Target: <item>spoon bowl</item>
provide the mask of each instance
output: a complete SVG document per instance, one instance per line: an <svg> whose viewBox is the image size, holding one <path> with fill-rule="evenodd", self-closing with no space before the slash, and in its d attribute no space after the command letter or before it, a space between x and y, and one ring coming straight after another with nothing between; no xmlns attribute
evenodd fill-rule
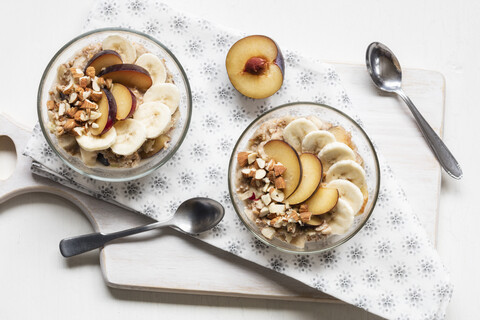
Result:
<svg viewBox="0 0 480 320"><path fill-rule="evenodd" d="M391 92L395 92L401 89L402 75L402 71L398 60L391 50L380 42L374 42L367 47L366 60L367 68L374 83L380 90Z"/></svg>
<svg viewBox="0 0 480 320"><path fill-rule="evenodd" d="M204 232L210 229L221 221L224 215L224 209L220 203L214 200L207 198L192 198L182 203L178 208L171 222L177 228L189 234L196 234Z"/></svg>

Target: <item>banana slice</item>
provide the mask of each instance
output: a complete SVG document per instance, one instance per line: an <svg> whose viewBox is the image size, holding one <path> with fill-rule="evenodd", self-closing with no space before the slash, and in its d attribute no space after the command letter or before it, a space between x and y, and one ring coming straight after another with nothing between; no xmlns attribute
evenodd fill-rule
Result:
<svg viewBox="0 0 480 320"><path fill-rule="evenodd" d="M354 221L354 212L353 210L346 201L342 199L338 199L336 206L332 210L327 221L332 230L332 234L336 234L338 235L346 233L353 223Z"/></svg>
<svg viewBox="0 0 480 320"><path fill-rule="evenodd" d="M171 113L169 107L161 102L157 101L150 102L144 103L134 112L133 119L140 121L144 125L146 129L146 138L151 139L155 138L159 136L170 128L171 124Z"/></svg>
<svg viewBox="0 0 480 320"><path fill-rule="evenodd" d="M102 135L98 135L96 136L88 134L77 137L76 136L76 140L79 146L86 151L94 151L103 150L107 149L111 147L115 141L117 136L116 131L114 127L111 127L107 132Z"/></svg>
<svg viewBox="0 0 480 320"><path fill-rule="evenodd" d="M156 84L149 88L146 92L144 96L144 102L158 101L168 106L170 109L171 114L175 113L175 112L179 105L180 99L180 94L179 90L176 85L169 83L159 83L161 84Z"/></svg>
<svg viewBox="0 0 480 320"><path fill-rule="evenodd" d="M335 188L338 190L340 199L344 200L352 208L355 216L359 212L363 205L364 201L363 193L361 191L356 185L351 182L347 180L333 180L325 186L328 188Z"/></svg>
<svg viewBox="0 0 480 320"><path fill-rule="evenodd" d="M115 124L114 128L116 129L117 135L115 142L111 147L112 151L116 154L124 156L128 156L132 154L138 150L143 144L146 140L146 129L143 123L139 121L132 119L128 119L119 121Z"/></svg>
<svg viewBox="0 0 480 320"><path fill-rule="evenodd" d="M333 142L328 144L319 152L318 156L322 163L324 171L328 171L328 170L333 164L342 160L355 160L356 156L353 150L347 145L341 142Z"/></svg>
<svg viewBox="0 0 480 320"><path fill-rule="evenodd" d="M302 141L302 151L316 154L322 150L326 145L336 141L334 135L327 131L323 130L318 130L307 133Z"/></svg>
<svg viewBox="0 0 480 320"><path fill-rule="evenodd" d="M87 151L82 148L79 148L80 154L82 160L85 165L91 167L95 166L97 157L97 152L95 151Z"/></svg>
<svg viewBox="0 0 480 320"><path fill-rule="evenodd" d="M304 118L299 118L291 122L285 127L283 132L284 140L294 148L298 151L301 151L302 141L306 135L312 131L317 130L317 127L311 121Z"/></svg>
<svg viewBox="0 0 480 320"><path fill-rule="evenodd" d="M352 160L341 160L330 167L326 174L325 181L327 184L334 180L340 179L347 180L358 186L364 195L366 192L366 181L365 172L363 168L356 162Z"/></svg>
<svg viewBox="0 0 480 320"><path fill-rule="evenodd" d="M167 76L167 72L164 64L156 55L149 53L142 54L136 61L135 64L140 66L147 70L152 78L154 84L161 83L165 83Z"/></svg>
<svg viewBox="0 0 480 320"><path fill-rule="evenodd" d="M105 38L102 44L103 50L113 50L117 52L121 56L123 63L134 63L136 59L136 50L132 43L128 40L120 36L116 35L112 35Z"/></svg>

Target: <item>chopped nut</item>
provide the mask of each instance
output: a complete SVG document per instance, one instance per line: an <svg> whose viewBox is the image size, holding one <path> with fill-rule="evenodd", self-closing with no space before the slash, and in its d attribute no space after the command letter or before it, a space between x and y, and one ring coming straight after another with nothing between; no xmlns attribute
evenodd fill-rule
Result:
<svg viewBox="0 0 480 320"><path fill-rule="evenodd" d="M56 105L54 101L53 100L49 100L48 102L47 100L47 109L50 110L54 110Z"/></svg>
<svg viewBox="0 0 480 320"><path fill-rule="evenodd" d="M274 171L269 171L267 174L267 178L271 181L275 181L275 175Z"/></svg>
<svg viewBox="0 0 480 320"><path fill-rule="evenodd" d="M108 89L112 89L111 88L113 84L113 83L112 79L108 78L105 80L105 85Z"/></svg>
<svg viewBox="0 0 480 320"><path fill-rule="evenodd" d="M101 91L92 91L90 97L93 101L97 102L101 100L102 96L103 95Z"/></svg>
<svg viewBox="0 0 480 320"><path fill-rule="evenodd" d="M285 212L285 205L281 204L270 203L269 208L270 213L284 214Z"/></svg>
<svg viewBox="0 0 480 320"><path fill-rule="evenodd" d="M269 192L271 199L277 202L282 202L284 200L285 196L283 192L275 188L271 188Z"/></svg>
<svg viewBox="0 0 480 320"><path fill-rule="evenodd" d="M91 94L92 91L90 90L85 90L82 95L83 100L85 100L89 98Z"/></svg>
<svg viewBox="0 0 480 320"><path fill-rule="evenodd" d="M90 120L96 120L100 118L102 114L101 112L93 111L91 111L90 114Z"/></svg>
<svg viewBox="0 0 480 320"><path fill-rule="evenodd" d="M258 169L260 170L256 170L255 174L255 178L256 180L260 180L264 178L266 175L266 171L263 169Z"/></svg>
<svg viewBox="0 0 480 320"><path fill-rule="evenodd" d="M270 184L268 183L266 183L263 188L262 190L264 193L268 192L268 190L270 186Z"/></svg>
<svg viewBox="0 0 480 320"><path fill-rule="evenodd" d="M92 81L92 89L96 91L101 91L101 87L99 83L100 82L99 78L95 77ZM103 81L104 82L103 78L101 78Z"/></svg>
<svg viewBox="0 0 480 320"><path fill-rule="evenodd" d="M241 170L241 172L243 176L243 177L247 178L252 176L250 175L252 171L252 169L250 168L245 168Z"/></svg>
<svg viewBox="0 0 480 320"><path fill-rule="evenodd" d="M260 169L266 168L265 167L265 160L264 160L261 158L257 158L256 161L256 163Z"/></svg>
<svg viewBox="0 0 480 320"><path fill-rule="evenodd" d="M240 200L242 200L242 201L252 197L253 195L254 197L254 193L253 190L247 190L247 191L239 195Z"/></svg>
<svg viewBox="0 0 480 320"><path fill-rule="evenodd" d="M274 168L275 176L279 176L283 174L286 170L286 168L283 164L279 163L278 163L274 165Z"/></svg>
<svg viewBox="0 0 480 320"><path fill-rule="evenodd" d="M280 189L285 189L286 187L286 183L283 177L280 176L275 179L275 188Z"/></svg>
<svg viewBox="0 0 480 320"><path fill-rule="evenodd" d="M266 237L266 238L271 240L275 234L276 232L274 228L270 227L266 227L261 230L262 235Z"/></svg>
<svg viewBox="0 0 480 320"><path fill-rule="evenodd" d="M271 198L269 194L265 194L261 196L261 199L265 205L269 205L271 202Z"/></svg>
<svg viewBox="0 0 480 320"><path fill-rule="evenodd" d="M263 207L260 211L259 216L262 217L266 216L269 212L269 211L268 207Z"/></svg>
<svg viewBox="0 0 480 320"><path fill-rule="evenodd" d="M309 221L310 221L312 214L313 213L306 211L308 212L301 212L300 214L300 218L303 223L305 223Z"/></svg>
<svg viewBox="0 0 480 320"><path fill-rule="evenodd" d="M99 125L98 124L94 122L94 123L91 124L91 126L94 130L95 129L99 128Z"/></svg>
<svg viewBox="0 0 480 320"><path fill-rule="evenodd" d="M237 156L237 161L239 166L242 167L246 166L248 162L248 152L239 152Z"/></svg>
<svg viewBox="0 0 480 320"><path fill-rule="evenodd" d="M272 219L278 216L277 215L276 213L270 213L269 211L269 214L267 216L268 219Z"/></svg>
<svg viewBox="0 0 480 320"><path fill-rule="evenodd" d="M85 132L85 128L83 127L75 127L73 130L73 131L76 136L80 136L84 134Z"/></svg>
<svg viewBox="0 0 480 320"><path fill-rule="evenodd" d="M283 221L282 217L277 217L273 219L272 219L270 223L270 225L271 225L276 228L280 228L282 225L282 221Z"/></svg>
<svg viewBox="0 0 480 320"><path fill-rule="evenodd" d="M74 116L78 109L77 107L71 107L66 113L68 117L73 118L74 118Z"/></svg>
<svg viewBox="0 0 480 320"><path fill-rule="evenodd" d="M95 68L91 66L89 66L86 70L86 75L93 79L95 76Z"/></svg>
<svg viewBox="0 0 480 320"><path fill-rule="evenodd" d="M100 87L102 87L106 85L106 82L104 78L103 77L99 77L95 79L94 78L94 82ZM94 90L99 91L100 91L100 89L96 90L97 89L93 88Z"/></svg>
<svg viewBox="0 0 480 320"><path fill-rule="evenodd" d="M62 92L67 95L72 94L70 93L74 92L74 84L72 82L67 85L67 86L63 88Z"/></svg>
<svg viewBox="0 0 480 320"><path fill-rule="evenodd" d="M308 205L306 204L301 204L299 210L300 213L305 212L309 211L308 210Z"/></svg>
<svg viewBox="0 0 480 320"><path fill-rule="evenodd" d="M266 168L268 171L272 171L274 168L275 162L272 158L272 160L270 160L266 166Z"/></svg>
<svg viewBox="0 0 480 320"><path fill-rule="evenodd" d="M255 153L250 153L247 158L248 162L248 164L250 164L254 163L257 157L257 154Z"/></svg>
<svg viewBox="0 0 480 320"><path fill-rule="evenodd" d="M59 105L58 115L61 116L63 116L65 114L66 108L66 104L63 102L62 101Z"/></svg>
<svg viewBox="0 0 480 320"><path fill-rule="evenodd" d="M77 68L70 68L70 71L74 79L76 79L76 80L84 76L84 74L81 69Z"/></svg>
<svg viewBox="0 0 480 320"><path fill-rule="evenodd" d="M91 100L87 100L89 99L85 100L81 106L81 109L97 109L98 107L99 106L95 103L90 101Z"/></svg>
<svg viewBox="0 0 480 320"><path fill-rule="evenodd" d="M76 91L80 99L82 99L84 90L85 89L79 86L76 86L75 89L75 93Z"/></svg>
<svg viewBox="0 0 480 320"><path fill-rule="evenodd" d="M263 208L265 206L263 202L260 200L255 200L254 203L255 207L259 209Z"/></svg>
<svg viewBox="0 0 480 320"><path fill-rule="evenodd" d="M290 214L287 216L288 222L298 222L300 220L300 216L298 214L295 210L292 210Z"/></svg>
<svg viewBox="0 0 480 320"><path fill-rule="evenodd" d="M82 110L78 110L75 114L74 117L75 121L80 122L84 122L88 120L88 118L86 112Z"/></svg>
<svg viewBox="0 0 480 320"><path fill-rule="evenodd" d="M82 88L86 88L90 83L90 77L86 76L84 76L79 78L79 84Z"/></svg>
<svg viewBox="0 0 480 320"><path fill-rule="evenodd" d="M70 131L77 126L77 124L74 119L67 119L65 124L64 126L64 130L68 132L69 131Z"/></svg>
<svg viewBox="0 0 480 320"><path fill-rule="evenodd" d="M69 102L71 104L72 104L77 100L78 94L76 92L72 92L69 97L68 103Z"/></svg>
<svg viewBox="0 0 480 320"><path fill-rule="evenodd" d="M64 134L64 128L60 126L57 126L55 130L56 130L56 135L59 135L57 136Z"/></svg>

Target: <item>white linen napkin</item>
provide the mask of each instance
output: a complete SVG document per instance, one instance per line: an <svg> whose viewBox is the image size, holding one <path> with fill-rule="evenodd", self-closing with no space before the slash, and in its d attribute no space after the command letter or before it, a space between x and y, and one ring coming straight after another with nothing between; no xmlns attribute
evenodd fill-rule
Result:
<svg viewBox="0 0 480 320"><path fill-rule="evenodd" d="M306 284L349 303L389 319L443 319L452 291L449 276L416 216L408 204L405 194L396 181L390 168L379 152L382 185L376 208L368 222L358 234L342 246L323 254L298 255L283 253L266 246L251 235L236 216L228 195L227 176L229 156L236 140L247 125L259 115L277 105L297 101L315 101L333 106L347 113L362 125L361 117L357 114L332 65L308 60L292 51L284 51L286 62L286 77L282 89L271 98L260 100L246 98L237 92L229 82L224 65L225 57L230 46L242 36L206 21L174 10L161 3L138 0L122 1L103 0L96 2L87 19L85 30L109 26L117 26L131 28L150 34L170 48L184 66L192 87L193 103L192 122L185 141L173 158L157 171L144 178L124 183L106 183L86 178L74 172L53 155L37 125L24 153L39 163L31 168L35 173L47 176L67 186L137 211L161 221L171 215L183 200L197 196L206 196L220 201L226 209L226 216L218 226L199 239L249 260L299 280Z"/></svg>

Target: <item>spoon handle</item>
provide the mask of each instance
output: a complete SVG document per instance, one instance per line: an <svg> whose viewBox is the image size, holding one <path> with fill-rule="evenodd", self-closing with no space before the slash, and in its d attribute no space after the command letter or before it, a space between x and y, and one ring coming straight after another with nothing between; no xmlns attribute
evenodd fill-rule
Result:
<svg viewBox="0 0 480 320"><path fill-rule="evenodd" d="M163 222L158 222L154 223L107 234L99 233L94 233L68 238L61 240L59 245L61 254L65 257L70 257L104 246L108 242L120 238L158 228L171 225L171 220Z"/></svg>
<svg viewBox="0 0 480 320"><path fill-rule="evenodd" d="M427 143L435 155L441 165L448 174L454 178L458 179L462 178L463 174L462 170L459 165L457 161L444 143L427 122L421 114L407 95L401 89L395 92L402 98L409 108L417 122L418 126L427 142Z"/></svg>

